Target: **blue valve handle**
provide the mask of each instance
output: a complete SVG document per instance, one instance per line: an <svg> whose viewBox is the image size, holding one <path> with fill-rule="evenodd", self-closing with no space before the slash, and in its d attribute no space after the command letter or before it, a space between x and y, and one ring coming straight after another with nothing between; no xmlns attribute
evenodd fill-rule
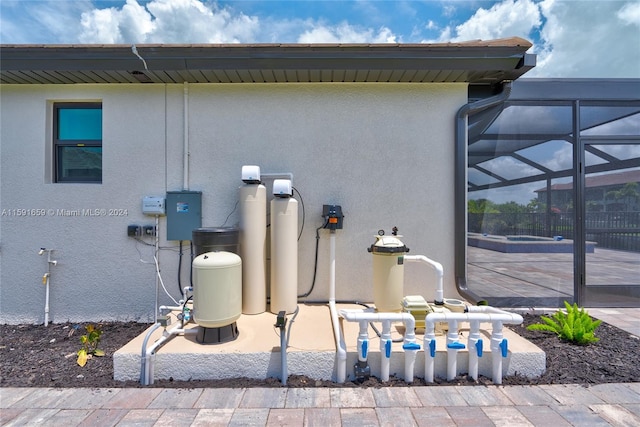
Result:
<svg viewBox="0 0 640 427"><path fill-rule="evenodd" d="M483 342L480 338L475 344L477 355L478 357L482 357L483 353Z"/></svg>
<svg viewBox="0 0 640 427"><path fill-rule="evenodd" d="M508 354L508 341L505 337L500 343L500 347L502 355L502 357L504 357L506 358Z"/></svg>
<svg viewBox="0 0 640 427"><path fill-rule="evenodd" d="M406 343L404 344L403 345L403 349L406 350L420 350L420 345L416 343Z"/></svg>
<svg viewBox="0 0 640 427"><path fill-rule="evenodd" d="M391 340L387 340L385 343L385 354L386 358L390 358L391 356L392 342Z"/></svg>
<svg viewBox="0 0 640 427"><path fill-rule="evenodd" d="M447 348L453 349L460 350L465 348L465 345L462 343L458 341L456 341L449 344L447 344Z"/></svg>
<svg viewBox="0 0 640 427"><path fill-rule="evenodd" d="M366 360L368 351L368 341L364 340L362 344L362 358Z"/></svg>
<svg viewBox="0 0 640 427"><path fill-rule="evenodd" d="M435 358L436 352L436 341L435 339L431 339L429 343L429 345L430 357Z"/></svg>

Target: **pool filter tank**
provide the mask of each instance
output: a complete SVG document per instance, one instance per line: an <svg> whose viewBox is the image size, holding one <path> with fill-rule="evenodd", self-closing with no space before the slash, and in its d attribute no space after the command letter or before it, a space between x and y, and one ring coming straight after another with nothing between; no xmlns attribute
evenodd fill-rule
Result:
<svg viewBox="0 0 640 427"><path fill-rule="evenodd" d="M404 272L404 256L409 250L399 238L396 227L393 227L393 236L386 236L383 230L379 231L376 237L376 242L369 247L367 251L372 252L374 297L374 303L378 312L398 312L402 311Z"/></svg>
<svg viewBox="0 0 640 427"><path fill-rule="evenodd" d="M260 183L260 166L242 166L242 179L245 184L239 188L240 216L240 247L243 264L242 309L242 314L259 314L266 311L266 299L267 295L266 278L266 264L265 251L267 226L266 222L266 208L267 204L266 187Z"/></svg>
<svg viewBox="0 0 640 427"><path fill-rule="evenodd" d="M192 263L193 269L193 284L194 320L200 326L196 340L201 343L218 343L234 340L238 335L237 327L235 321L240 317L242 309L242 265L241 258L236 254L224 251L208 252L197 256Z"/></svg>
<svg viewBox="0 0 640 427"><path fill-rule="evenodd" d="M270 311L275 314L284 311L289 314L293 313L297 308L298 264L298 246L297 242L298 226L298 202L293 197L291 181L287 180L275 179L273 186L274 199L270 203L271 233L271 269L270 292Z"/></svg>

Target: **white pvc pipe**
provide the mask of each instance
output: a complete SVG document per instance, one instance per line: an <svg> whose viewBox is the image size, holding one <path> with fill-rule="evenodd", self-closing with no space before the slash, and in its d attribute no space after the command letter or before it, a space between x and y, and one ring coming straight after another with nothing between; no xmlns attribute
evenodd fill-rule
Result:
<svg viewBox="0 0 640 427"><path fill-rule="evenodd" d="M382 321L382 331L380 339L381 367L381 373L380 377L381 381L385 382L389 381L390 362L392 341L391 334L391 321L386 319Z"/></svg>
<svg viewBox="0 0 640 427"><path fill-rule="evenodd" d="M425 333L423 342L425 355L425 381L428 383L434 383L435 359L436 353L435 322L430 322L425 325Z"/></svg>
<svg viewBox="0 0 640 427"><path fill-rule="evenodd" d="M405 326L405 332L404 341L405 345L410 344L415 344L415 318L409 313L404 312L400 313L390 312L377 312L362 310L353 310L341 309L338 314L346 320L352 322L381 322L383 326L380 343L381 359L381 373L380 377L381 381L385 382L389 380L390 353L387 358L387 347L391 342L391 322L403 322ZM415 361L415 354L418 349L409 348L405 348L405 381L409 382L413 381L413 368Z"/></svg>
<svg viewBox="0 0 640 427"><path fill-rule="evenodd" d="M524 321L521 315L504 311L494 307L486 306L468 306L470 312L466 313L430 313L426 316L425 323L424 348L425 348L425 382L434 382L435 352L430 352L430 345L434 345L435 341L435 322L448 322L450 327L454 321L456 326L458 321L463 321L470 322L474 321L483 322L492 322L493 328L491 341L492 361L493 368L492 377L492 381L496 384L502 384L502 350L501 346L503 343L502 324L520 324ZM448 360L448 380L453 379L457 373L452 374L450 371L452 362ZM453 357L448 352L448 358ZM468 350L475 351L475 348Z"/></svg>
<svg viewBox="0 0 640 427"><path fill-rule="evenodd" d="M450 381L454 379L457 375L457 354L460 348L456 348L452 347L456 344L459 344L458 337L458 323L456 320L452 320L448 322L448 330L446 343L447 349L447 380Z"/></svg>
<svg viewBox="0 0 640 427"><path fill-rule="evenodd" d="M404 261L413 261L422 262L427 264L432 267L435 271L437 276L437 284L436 291L435 302L442 303L444 299L444 286L443 281L444 273L443 266L439 263L430 259L423 255L404 255Z"/></svg>
<svg viewBox="0 0 640 427"><path fill-rule="evenodd" d="M503 340L502 327L503 326L502 322L497 321L493 322L490 348L492 353L492 381L496 384L502 384L502 352L501 345Z"/></svg>
<svg viewBox="0 0 640 427"><path fill-rule="evenodd" d="M369 344L368 333L367 334L368 328L368 322L362 321L358 323L360 328L359 333L357 344L358 360L361 362L366 362L368 357Z"/></svg>
<svg viewBox="0 0 640 427"><path fill-rule="evenodd" d="M141 352L141 358L140 381L141 385L148 385L147 368L147 359L146 352L147 344L151 336L157 329L161 327L161 323L155 323L147 332L143 341Z"/></svg>
<svg viewBox="0 0 640 427"><path fill-rule="evenodd" d="M474 320L470 322L470 331L467 343L468 347L469 357L469 376L474 380L478 380L478 370L479 358L482 354L482 346L483 342L480 335L480 321Z"/></svg>
<svg viewBox="0 0 640 427"><path fill-rule="evenodd" d="M53 251L53 249L47 249L41 248L39 255L41 255L45 252L47 252L47 271L43 277L43 283L45 286L45 296L44 319L44 326L47 327L49 322L50 298L50 285L51 265L57 265L57 261L51 259L51 254Z"/></svg>
<svg viewBox="0 0 640 427"><path fill-rule="evenodd" d="M287 384L288 375L287 354L287 342L285 328L281 328L280 336L281 366L281 373L282 377L281 380L282 386Z"/></svg>
<svg viewBox="0 0 640 427"><path fill-rule="evenodd" d="M180 334L187 335L192 335L197 334L198 328L184 329L179 323L175 327L168 331L165 330L162 337L157 340L153 345L145 350L144 362L145 370L143 374L143 378L142 385L152 385L154 381L154 372L155 352L163 345L174 337Z"/></svg>
<svg viewBox="0 0 640 427"><path fill-rule="evenodd" d="M330 260L330 272L329 277L330 281L329 286L330 295L329 302L330 313L333 327L334 336L336 344L336 354L337 362L336 383L344 383L346 379L346 366L347 354L345 341L340 328L337 311L335 303L335 265L336 261L335 250L335 240L336 242L335 230L331 230L330 235L330 252L329 256Z"/></svg>
<svg viewBox="0 0 640 427"><path fill-rule="evenodd" d="M50 274L48 271L45 275L46 285L45 298L44 319L44 326L47 327L49 322L49 278Z"/></svg>

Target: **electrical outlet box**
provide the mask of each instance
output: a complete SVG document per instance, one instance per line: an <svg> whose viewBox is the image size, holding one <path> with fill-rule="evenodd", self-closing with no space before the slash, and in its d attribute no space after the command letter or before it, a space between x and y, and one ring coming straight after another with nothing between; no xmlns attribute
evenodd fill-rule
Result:
<svg viewBox="0 0 640 427"><path fill-rule="evenodd" d="M155 225L147 225L143 226L143 234L146 236L155 236L156 234L156 229Z"/></svg>
<svg viewBox="0 0 640 427"><path fill-rule="evenodd" d="M142 204L142 210L143 214L148 215L165 215L165 198L160 196L144 196Z"/></svg>
<svg viewBox="0 0 640 427"><path fill-rule="evenodd" d="M169 191L166 196L167 240L179 240L192 241L192 230L202 227L202 193L198 191Z"/></svg>
<svg viewBox="0 0 640 427"><path fill-rule="evenodd" d="M141 236L141 227L138 225L128 225L127 230L127 235L130 237L137 237Z"/></svg>
<svg viewBox="0 0 640 427"><path fill-rule="evenodd" d="M343 228L343 220L344 216L342 213L342 209L340 205L323 205L323 213L322 215L326 220L324 228L332 230L341 229Z"/></svg>

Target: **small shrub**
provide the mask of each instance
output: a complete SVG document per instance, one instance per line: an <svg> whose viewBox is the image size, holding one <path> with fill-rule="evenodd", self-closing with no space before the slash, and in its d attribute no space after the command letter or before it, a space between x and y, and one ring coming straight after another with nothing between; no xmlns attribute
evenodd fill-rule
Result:
<svg viewBox="0 0 640 427"><path fill-rule="evenodd" d="M593 320L584 309L579 309L576 303L572 305L565 301L566 313L559 309L552 317L542 316L541 319L544 323L533 324L527 327L528 330L546 331L556 333L560 339L581 345L586 345L600 340L594 334L596 328L601 324L601 320Z"/></svg>
<svg viewBox="0 0 640 427"><path fill-rule="evenodd" d="M81 336L80 339L82 347L77 353L78 357L77 360L77 364L84 367L88 360L94 356L100 357L105 355L104 351L98 348L102 333L102 331L91 324L86 326L86 334Z"/></svg>

